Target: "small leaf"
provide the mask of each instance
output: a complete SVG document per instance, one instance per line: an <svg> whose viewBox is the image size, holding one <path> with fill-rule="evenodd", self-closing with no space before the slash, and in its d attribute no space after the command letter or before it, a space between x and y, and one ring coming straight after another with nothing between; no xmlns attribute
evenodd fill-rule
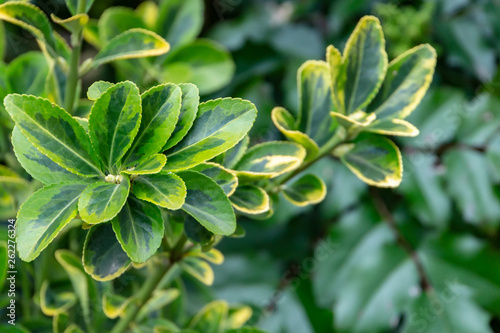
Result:
<svg viewBox="0 0 500 333"><path fill-rule="evenodd" d="M321 147L331 138L336 127L336 124L330 115L333 105L331 94L331 79L329 67L327 63L323 61L307 61L298 69L298 79L299 109L300 109L297 121L297 129L305 134Z"/></svg>
<svg viewBox="0 0 500 333"><path fill-rule="evenodd" d="M65 0L67 6L72 15L74 15L78 14L77 9L78 11L78 2L81 1L85 1L86 3L84 9L85 7L85 13L87 13L90 9L92 6L94 2L94 0Z"/></svg>
<svg viewBox="0 0 500 333"><path fill-rule="evenodd" d="M365 16L360 20L355 29L347 41L343 56L342 65L339 70L338 77L334 84L336 85L335 90L343 92L341 103L343 107L340 111L347 115L364 108L371 102L379 90L387 71L387 55L385 49L385 42L381 25L378 19L372 16Z"/></svg>
<svg viewBox="0 0 500 333"><path fill-rule="evenodd" d="M184 203L186 195L186 186L180 177L172 173L163 172L151 175L144 175L139 177L134 180L133 192L139 199L147 201L168 209L175 210L180 209Z"/></svg>
<svg viewBox="0 0 500 333"><path fill-rule="evenodd" d="M96 100L92 108L89 118L89 132L91 141L104 165L106 166L109 172L113 173L120 164L121 159L132 144L133 141L139 129L141 118L141 101L138 88L132 82L126 81L115 85L104 92L99 99Z"/></svg>
<svg viewBox="0 0 500 333"><path fill-rule="evenodd" d="M146 29L146 26L144 22L135 12L132 8L122 7L110 7L105 10L100 17L98 23L98 31L100 40L105 43L109 42L113 38L131 29L136 28Z"/></svg>
<svg viewBox="0 0 500 333"><path fill-rule="evenodd" d="M335 112L330 113L341 126L347 129L354 127L360 127L364 128L368 126L376 119L376 115L372 113L367 114L363 111L356 111L356 112L347 116L343 114Z"/></svg>
<svg viewBox="0 0 500 333"><path fill-rule="evenodd" d="M206 285L211 286L214 280L214 274L212 268L205 261L192 257L185 257L180 263L181 268L187 273Z"/></svg>
<svg viewBox="0 0 500 333"><path fill-rule="evenodd" d="M199 103L199 92L198 88L194 85L190 83L186 83L177 85L181 88L182 96L181 107L179 117L175 128L163 149L163 151L171 148L181 141L191 128L193 124L197 114Z"/></svg>
<svg viewBox="0 0 500 333"><path fill-rule="evenodd" d="M69 181L82 181L80 182L94 181L94 179L81 177L68 171L54 162L35 148L16 126L13 131L12 136L12 143L16 157L26 171L34 178L46 185L59 183Z"/></svg>
<svg viewBox="0 0 500 333"><path fill-rule="evenodd" d="M224 157L223 166L229 169L232 169L238 163L245 153L247 151L249 143L250 140L248 136L246 136L239 142L233 147L228 150L224 153Z"/></svg>
<svg viewBox="0 0 500 333"><path fill-rule="evenodd" d="M330 68L330 74L332 85L332 97L334 104L334 109L341 113L345 110L343 105L344 101L343 91L339 91L339 87L337 83L338 77L342 63L342 57L340 51L332 45L328 45L326 53L326 60Z"/></svg>
<svg viewBox="0 0 500 333"><path fill-rule="evenodd" d="M297 144L289 142L272 141L256 145L249 149L235 167L235 172L240 180L264 179L276 177L284 173L289 172L299 167L305 158L306 152L304 148Z"/></svg>
<svg viewBox="0 0 500 333"><path fill-rule="evenodd" d="M124 165L129 165L143 161L151 155L159 152L165 145L175 127L180 112L181 104L181 89L173 84L164 84L152 88L141 95L142 117L140 127L136 137L130 149L124 158Z"/></svg>
<svg viewBox="0 0 500 333"><path fill-rule="evenodd" d="M51 14L51 19L56 23L60 25L66 29L68 31L72 33L78 33L83 30L83 29L88 22L90 17L86 14L78 14L70 17L66 19L62 19L58 17L53 14Z"/></svg>
<svg viewBox="0 0 500 333"><path fill-rule="evenodd" d="M236 230L236 221L233 209L229 200L222 189L212 180L208 177L197 172L191 171L186 171L178 174L186 184L187 194L185 202L181 208L193 217L208 230L216 234L223 235L230 235Z"/></svg>
<svg viewBox="0 0 500 333"><path fill-rule="evenodd" d="M24 202L19 211L16 224L17 228L17 239L19 255L24 261L31 261L39 255L57 235L63 227L73 219L77 213L77 205L79 197L87 185L80 183L63 183L46 186L36 192Z"/></svg>
<svg viewBox="0 0 500 333"><path fill-rule="evenodd" d="M55 290L49 289L49 284L48 279L42 283L40 291L40 307L44 315L49 316L54 316L58 314L66 311L73 306L76 302L76 298L75 294L68 290Z"/></svg>
<svg viewBox="0 0 500 333"><path fill-rule="evenodd" d="M370 109L376 113L378 119L387 118L406 118L416 107L422 99L431 83L436 63L436 52L430 45L424 44L413 48L404 53L390 63L385 80L376 99Z"/></svg>
<svg viewBox="0 0 500 333"><path fill-rule="evenodd" d="M154 154L147 159L122 171L122 173L134 175L149 174L154 174L160 172L165 165L167 161L166 156L162 154Z"/></svg>
<svg viewBox="0 0 500 333"><path fill-rule="evenodd" d="M234 74L235 66L230 54L222 45L210 40L199 39L194 42L181 46L167 56L162 66L162 75L167 82L180 83L189 82L195 84L198 88L201 94L209 94L222 88L230 82Z"/></svg>
<svg viewBox="0 0 500 333"><path fill-rule="evenodd" d="M301 145L306 149L307 153L307 160L312 159L318 154L319 148L317 144L306 134L299 131L296 126L296 122L291 114L285 109L281 107L275 107L272 111L271 117L274 124L278 129L288 140L292 141Z"/></svg>
<svg viewBox="0 0 500 333"><path fill-rule="evenodd" d="M115 84L105 81L95 81L89 88L87 92L87 96L89 100L93 100L94 101L100 98L101 96L106 90L115 85Z"/></svg>
<svg viewBox="0 0 500 333"><path fill-rule="evenodd" d="M250 129L257 115L257 110L253 104L245 100L228 98L213 100L200 104L197 116L192 128L182 141L167 153L168 162L163 170L174 171L184 170L206 161L222 153L232 147L242 139Z"/></svg>
<svg viewBox="0 0 500 333"><path fill-rule="evenodd" d="M32 96L12 94L7 96L4 101L5 106L24 136L39 150L57 164L76 174L87 177L92 177L102 175L101 170L97 167L98 162L94 157L94 153L88 135L80 124L65 111L52 103L48 100L39 98Z"/></svg>
<svg viewBox="0 0 500 333"><path fill-rule="evenodd" d="M244 185L238 187L234 193L229 198L234 208L238 211L248 214L260 214L265 212L270 209L270 201L266 191L261 188L257 186L251 185Z"/></svg>
<svg viewBox="0 0 500 333"><path fill-rule="evenodd" d="M160 209L155 205L138 199L131 195L125 205L116 218L112 220L112 225L118 240L128 255L134 262L141 263L145 261L155 254L161 243L164 233L164 227L162 215Z"/></svg>
<svg viewBox="0 0 500 333"><path fill-rule="evenodd" d="M127 306L130 304L133 299L133 297L128 298L117 294L112 294L108 293L103 295L102 303L103 305L103 311L106 316L111 319L114 319L124 314Z"/></svg>
<svg viewBox="0 0 500 333"><path fill-rule="evenodd" d="M397 146L391 141L383 137L377 136L364 136L357 141L352 149L340 156L343 163L359 178L369 185L380 187L396 187L400 184L402 177L402 165L401 154Z"/></svg>
<svg viewBox="0 0 500 333"><path fill-rule="evenodd" d="M93 61L93 66L94 68L106 63L113 61L124 59L138 58L156 56L169 52L170 47L169 43L153 32L142 29L131 29L111 39L97 54Z"/></svg>
<svg viewBox="0 0 500 333"><path fill-rule="evenodd" d="M242 327L252 316L252 307L244 305L242 306L234 307L230 307L228 312L228 316L226 324L227 329L237 329ZM245 331L241 332L244 333Z"/></svg>
<svg viewBox="0 0 500 333"><path fill-rule="evenodd" d="M130 182L127 177L124 177L120 184L111 183L100 181L88 186L83 192L78 203L78 208L80 216L87 224L96 224L111 220L114 217L120 212L126 201L129 194Z"/></svg>
<svg viewBox="0 0 500 333"><path fill-rule="evenodd" d="M201 309L194 317L191 321L188 327L200 332L207 333L216 333L221 332L226 325L226 323L229 307L227 301L216 300L218 301L213 301Z"/></svg>
<svg viewBox="0 0 500 333"><path fill-rule="evenodd" d="M210 262L211 263L219 265L223 263L224 261L224 255L218 250L214 248L213 248L206 252L203 252L199 247L189 252L188 252L187 256L192 256L200 258Z"/></svg>
<svg viewBox="0 0 500 333"><path fill-rule="evenodd" d="M152 296L140 310L138 316L139 321L147 317L151 312L157 311L166 306L172 302L179 297L180 293L178 289L170 289L166 290L155 290Z"/></svg>
<svg viewBox="0 0 500 333"><path fill-rule="evenodd" d="M319 178L314 175L309 174L301 177L299 179L286 184L283 188L282 192L286 199L287 199L292 203L298 206L305 206L319 203L325 198L326 194L326 186L324 182Z"/></svg>
<svg viewBox="0 0 500 333"><path fill-rule="evenodd" d="M85 241L83 255L83 263L85 271L98 281L109 281L123 274L131 264L131 260L123 250L117 239L110 223L104 223L91 228L88 233Z"/></svg>
<svg viewBox="0 0 500 333"><path fill-rule="evenodd" d="M209 162L203 163L196 166L190 170L199 172L209 177L217 183L224 191L227 196L230 196L236 190L238 183L238 179L234 173L218 164Z"/></svg>
<svg viewBox="0 0 500 333"><path fill-rule="evenodd" d="M398 119L389 119L385 118L385 119L375 121L363 130L369 132L380 134L388 135L401 136L414 137L419 134L419 130L415 126L408 122L404 120Z"/></svg>

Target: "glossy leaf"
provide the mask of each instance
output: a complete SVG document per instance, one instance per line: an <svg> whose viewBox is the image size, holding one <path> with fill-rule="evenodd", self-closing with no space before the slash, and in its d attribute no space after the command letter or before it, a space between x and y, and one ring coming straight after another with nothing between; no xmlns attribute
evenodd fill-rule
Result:
<svg viewBox="0 0 500 333"><path fill-rule="evenodd" d="M148 174L154 174L160 172L165 165L167 161L165 155L161 154L154 154L148 158L143 161L124 170L121 172L124 173L133 175Z"/></svg>
<svg viewBox="0 0 500 333"><path fill-rule="evenodd" d="M365 131L379 134L399 136L404 136L413 137L419 135L419 130L414 126L410 123L404 120L398 119L383 119L381 120L377 120L370 124L365 130Z"/></svg>
<svg viewBox="0 0 500 333"><path fill-rule="evenodd" d="M131 29L136 28L146 29L146 26L144 22L135 12L132 8L123 7L110 7L105 10L100 17L98 23L98 29L99 37L102 42L107 43L113 38Z"/></svg>
<svg viewBox="0 0 500 333"><path fill-rule="evenodd" d="M236 222L234 213L229 200L222 189L212 180L208 177L197 172L191 171L186 171L178 174L182 179L186 185L187 191L186 199L182 209L197 220L200 224L213 233L221 235L230 235L236 230Z"/></svg>
<svg viewBox="0 0 500 333"><path fill-rule="evenodd" d="M87 96L89 100L93 100L94 101L100 98L101 96L106 90L115 85L115 84L105 81L95 81L89 88L87 92Z"/></svg>
<svg viewBox="0 0 500 333"><path fill-rule="evenodd" d="M111 39L97 54L93 61L93 66L96 67L109 62L118 60L156 56L163 54L169 51L170 45L162 38L156 34L148 30L140 29L131 29Z"/></svg>
<svg viewBox="0 0 500 333"><path fill-rule="evenodd" d="M71 13L74 15L78 14L78 4L79 0L65 0L66 5ZM94 2L94 0L80 0L86 2L85 5L85 13L87 13L90 9L92 6Z"/></svg>
<svg viewBox="0 0 500 333"><path fill-rule="evenodd" d="M173 47L194 40L195 38L200 32L203 25L204 13L204 3L200 0L168 0L164 1L161 1L158 10L158 19L156 23L156 31L164 38L170 42Z"/></svg>
<svg viewBox="0 0 500 333"><path fill-rule="evenodd" d="M140 263L144 262L152 256L157 250L161 244L164 232L164 227L162 215L160 209L155 205L138 199L131 195L125 205L116 218L112 222L113 229L122 247L133 261Z"/></svg>
<svg viewBox="0 0 500 333"><path fill-rule="evenodd" d="M234 193L229 198L234 208L238 211L248 214L260 214L265 212L270 209L270 202L269 197L265 191L261 188L257 186L251 185L244 185L238 187Z"/></svg>
<svg viewBox="0 0 500 333"><path fill-rule="evenodd" d="M124 165L130 165L143 161L151 155L159 152L165 145L173 131L179 116L181 105L181 89L173 84L164 84L152 88L141 95L142 113L142 117L140 127L136 137L129 151L124 159Z"/></svg>
<svg viewBox="0 0 500 333"><path fill-rule="evenodd" d="M385 49L385 42L381 25L378 19L372 16L365 16L359 22L346 44L341 65L339 71L335 89L343 93L341 103L343 107L340 112L348 115L366 107L374 98L381 86L387 71L387 55Z"/></svg>
<svg viewBox="0 0 500 333"><path fill-rule="evenodd" d="M163 172L151 175L144 175L139 177L134 180L133 192L138 198L172 210L180 209L184 203L186 195L186 186L180 177L172 173Z"/></svg>
<svg viewBox="0 0 500 333"><path fill-rule="evenodd" d="M332 98L335 110L344 115L344 98L342 89L337 82L339 74L342 64L342 56L339 50L332 45L328 45L326 53L326 61L330 68L330 75L332 86Z"/></svg>
<svg viewBox="0 0 500 333"><path fill-rule="evenodd" d="M371 109L377 114L377 118L398 118L402 119L407 117L416 107L420 102L425 94L431 82L436 64L436 52L430 45L424 44L413 48L404 53L390 63L388 68L387 75L378 95Z"/></svg>
<svg viewBox="0 0 500 333"><path fill-rule="evenodd" d="M293 170L300 166L305 157L306 153L305 149L301 146L295 143L287 142L272 141L250 147L245 154L235 167L235 172L240 180L273 178L285 173Z"/></svg>
<svg viewBox="0 0 500 333"><path fill-rule="evenodd" d="M130 147L138 131L141 120L141 102L138 88L132 83L127 81L115 85L102 94L100 98L96 100L92 108L89 118L89 132L92 143L103 163L110 172L115 171L121 159Z"/></svg>
<svg viewBox="0 0 500 333"><path fill-rule="evenodd" d="M355 146L340 157L343 163L359 178L368 184L379 187L396 187L400 184L402 177L402 161L401 154L397 146L391 141L383 137L375 136L362 137L362 138L353 145Z"/></svg>
<svg viewBox="0 0 500 333"><path fill-rule="evenodd" d="M246 136L239 142L233 147L228 150L224 153L224 157L223 166L230 169L234 168L234 166L238 163L245 153L248 148L249 142L250 140L248 136Z"/></svg>
<svg viewBox="0 0 500 333"><path fill-rule="evenodd" d="M326 186L322 179L317 177L314 175L309 174L303 176L296 180L292 181L288 183L283 187L282 192L286 199L298 206L305 206L319 203L325 198L326 194Z"/></svg>
<svg viewBox="0 0 500 333"><path fill-rule="evenodd" d="M66 19L62 19L58 17L53 14L51 14L51 19L56 23L62 26L63 27L68 31L72 33L77 33L83 30L89 19L89 16L86 14L78 14L70 17Z"/></svg>
<svg viewBox="0 0 500 333"><path fill-rule="evenodd" d="M227 301L213 301L201 309L194 317L190 323L188 327L201 332L208 333L217 333L221 331L226 324L227 316L229 308Z"/></svg>
<svg viewBox="0 0 500 333"><path fill-rule="evenodd" d="M80 216L86 223L92 224L96 224L111 220L114 217L120 212L126 201L129 194L130 182L127 177L122 177L122 180L120 184L111 183L100 181L88 186L83 192L78 202L78 208Z"/></svg>
<svg viewBox="0 0 500 333"><path fill-rule="evenodd" d="M196 166L190 170L199 172L209 177L217 183L224 191L227 196L230 196L235 191L238 184L238 179L234 173L218 164L209 162L203 163Z"/></svg>
<svg viewBox="0 0 500 333"><path fill-rule="evenodd" d="M92 227L89 231L85 240L83 256L83 263L85 271L98 281L106 281L114 279L124 273L131 264L131 260L123 250L117 239L110 223L105 223Z"/></svg>
<svg viewBox="0 0 500 333"><path fill-rule="evenodd" d="M55 238L62 228L76 216L78 200L86 185L81 183L62 183L47 186L39 190L26 200L20 209L17 218L17 246L20 258L26 261L31 261L37 257L43 249L47 247L51 241Z"/></svg>
<svg viewBox="0 0 500 333"><path fill-rule="evenodd" d="M98 167L88 135L80 124L65 111L52 103L48 100L39 98L33 96L19 95L14 94L7 96L4 102L6 108L14 120L24 136L39 150L57 164L70 171L77 174L88 177L93 177L103 174Z"/></svg>
<svg viewBox="0 0 500 333"><path fill-rule="evenodd" d="M197 258L191 257L185 257L180 263L181 268L187 273L206 285L212 285L214 280L214 274L212 268L204 261Z"/></svg>
<svg viewBox="0 0 500 333"><path fill-rule="evenodd" d="M210 101L200 104L197 116L192 128L182 141L166 154L168 161L164 170L169 171L185 170L212 158L229 149L239 142L247 133L250 129L257 115L257 111L254 105L247 101L239 99L224 98Z"/></svg>
<svg viewBox="0 0 500 333"><path fill-rule="evenodd" d="M182 96L180 112L177 123L174 129L163 150L166 150L171 148L181 141L191 128L196 117L198 109L199 103L199 92L198 88L194 85L189 83L178 84L181 90Z"/></svg>
<svg viewBox="0 0 500 333"><path fill-rule="evenodd" d="M205 260L211 263L219 265L223 263L224 261L224 255L218 250L214 248L213 248L206 252L204 252L199 248L198 248L191 251L186 255L189 256L194 256Z"/></svg>

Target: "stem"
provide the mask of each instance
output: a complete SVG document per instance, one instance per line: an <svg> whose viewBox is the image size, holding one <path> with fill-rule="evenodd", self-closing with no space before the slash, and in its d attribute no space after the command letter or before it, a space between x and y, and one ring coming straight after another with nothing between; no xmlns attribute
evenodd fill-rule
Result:
<svg viewBox="0 0 500 333"><path fill-rule="evenodd" d="M432 285L428 276L426 272L423 264L420 258L415 250L409 242L404 236L398 228L396 223L393 217L380 195L379 191L374 188L370 188L370 190L374 203L376 209L380 216L387 222L394 234L398 243L407 253L413 262L416 267L419 277L422 290L427 291L432 290Z"/></svg>

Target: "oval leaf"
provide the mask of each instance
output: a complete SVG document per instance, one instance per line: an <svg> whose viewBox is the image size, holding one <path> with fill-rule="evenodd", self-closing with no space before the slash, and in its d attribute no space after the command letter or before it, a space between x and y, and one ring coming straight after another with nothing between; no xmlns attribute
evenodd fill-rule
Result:
<svg viewBox="0 0 500 333"><path fill-rule="evenodd" d="M235 191L238 184L238 179L235 174L218 164L209 162L200 164L191 169L192 171L196 171L201 173L209 177L217 183L224 191L227 196L229 196Z"/></svg>
<svg viewBox="0 0 500 333"><path fill-rule="evenodd" d="M192 41L200 32L203 25L204 17L204 3L200 0L171 0L167 1L161 1L158 10L159 10L156 31L174 46Z"/></svg>
<svg viewBox="0 0 500 333"><path fill-rule="evenodd" d="M240 142L230 149L225 152L224 154L223 163L224 167L231 169L239 162L247 150L248 149L249 141L250 141L248 136L245 136Z"/></svg>
<svg viewBox="0 0 500 333"><path fill-rule="evenodd" d="M133 299L132 296L128 298L120 295L114 294L104 294L102 299L103 309L104 314L110 319L114 319L122 315L125 311L126 307L130 304Z"/></svg>
<svg viewBox="0 0 500 333"><path fill-rule="evenodd" d="M363 130L369 132L380 134L398 136L416 137L419 133L419 130L415 126L408 122L404 120L398 119L389 119L385 118L385 119L375 121Z"/></svg>
<svg viewBox="0 0 500 333"><path fill-rule="evenodd" d="M184 271L198 280L204 284L209 286L213 284L214 278L214 274L212 269L209 264L204 261L197 258L191 257L185 257L180 263L180 265Z"/></svg>
<svg viewBox="0 0 500 333"><path fill-rule="evenodd" d="M314 175L309 174L303 176L296 180L286 184L283 188L282 192L286 199L298 206L305 206L313 204L317 204L323 200L326 194L326 186L324 182L319 178Z"/></svg>
<svg viewBox="0 0 500 333"><path fill-rule="evenodd" d="M99 99L104 92L111 87L115 85L115 84L105 81L95 81L89 88L87 92L87 96L89 100L95 100Z"/></svg>
<svg viewBox="0 0 500 333"><path fill-rule="evenodd" d="M243 213L250 214L260 214L265 212L270 209L270 202L269 197L264 189L253 185L245 185L237 188L233 195L229 198L234 208L239 211Z"/></svg>
<svg viewBox="0 0 500 333"><path fill-rule="evenodd" d="M140 176L134 180L133 192L139 199L147 201L168 209L175 210L180 209L184 203L186 195L186 186L180 177L172 173L162 172L157 174Z"/></svg>
<svg viewBox="0 0 500 333"><path fill-rule="evenodd" d="M132 166L127 168L126 170L122 171L122 173L139 175L142 174L154 174L160 172L165 165L167 160L165 155L161 154L154 154L144 161Z"/></svg>

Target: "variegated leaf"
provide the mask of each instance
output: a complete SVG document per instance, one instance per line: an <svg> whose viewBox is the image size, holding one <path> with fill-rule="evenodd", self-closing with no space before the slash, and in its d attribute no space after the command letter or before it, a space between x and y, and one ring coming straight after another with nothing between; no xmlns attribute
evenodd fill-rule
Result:
<svg viewBox="0 0 500 333"><path fill-rule="evenodd" d="M105 43L109 42L113 38L131 29L136 28L146 29L146 26L144 22L135 12L132 8L118 7L110 7L105 10L100 17L98 23L98 31L100 40Z"/></svg>
<svg viewBox="0 0 500 333"><path fill-rule="evenodd" d="M65 0L66 5L71 13L73 15L79 14L78 13L78 6L79 0L69 0ZM86 14L90 9L92 6L94 2L94 0L84 0L85 1L85 5L84 10Z"/></svg>
<svg viewBox="0 0 500 333"><path fill-rule="evenodd" d="M126 81L115 85L104 92L95 102L92 108L89 118L89 132L92 143L104 165L110 173L115 174L119 167L121 159L132 144L133 141L139 129L141 118L141 101L138 88L132 82Z"/></svg>
<svg viewBox="0 0 500 333"><path fill-rule="evenodd" d="M370 125L376 119L376 115L373 113L366 113L360 110L349 115L345 115L337 112L332 112L330 113L343 128L349 129L352 127L357 128L355 127L360 127L364 128Z"/></svg>
<svg viewBox="0 0 500 333"><path fill-rule="evenodd" d="M245 100L228 98L213 100L200 104L197 116L192 128L180 143L167 152L167 157L168 161L164 169L167 171L174 171L185 170L210 159L224 152L239 142L247 133L250 129L257 115L257 110L253 104Z"/></svg>
<svg viewBox="0 0 500 333"><path fill-rule="evenodd" d="M334 83L336 85L335 90L339 91L342 95L341 103L343 107L339 112L348 115L364 108L371 102L380 88L387 70L387 55L385 49L385 42L381 25L378 19L372 16L365 16L360 20L355 29L347 41L337 79Z"/></svg>
<svg viewBox="0 0 500 333"><path fill-rule="evenodd" d="M271 117L274 124L283 135L289 140L297 143L301 145L306 149L307 153L307 160L312 159L318 154L319 148L317 144L306 134L299 131L296 126L296 122L292 115L285 109L281 107L275 107L272 111Z"/></svg>
<svg viewBox="0 0 500 333"><path fill-rule="evenodd" d="M164 233L164 225L161 210L154 204L140 200L130 195L125 205L116 218L113 219L112 226L116 234L118 240L129 257L135 262L141 263L145 261L155 254L161 243Z"/></svg>
<svg viewBox="0 0 500 333"><path fill-rule="evenodd" d="M196 247L196 248L187 253L186 256L194 256L205 260L211 263L219 265L223 263L224 261L224 255L218 250L214 248L213 248L206 252L202 251L201 247Z"/></svg>
<svg viewBox="0 0 500 333"><path fill-rule="evenodd" d="M327 63L323 61L307 61L298 69L298 76L299 112L299 116L297 120L297 129L305 134L321 147L324 144L330 139L337 125L329 114L333 108L333 104L331 94L331 79L329 67Z"/></svg>
<svg viewBox="0 0 500 333"><path fill-rule="evenodd" d="M86 14L77 14L66 19L62 19L53 14L51 14L51 19L56 23L60 25L66 29L68 31L72 33L78 33L83 30L83 29L88 22L90 17Z"/></svg>
<svg viewBox="0 0 500 333"><path fill-rule="evenodd" d="M226 301L219 300L211 302L201 309L193 318L187 327L200 332L209 333L217 333L222 331L226 325L227 318L229 307L228 303Z"/></svg>
<svg viewBox="0 0 500 333"><path fill-rule="evenodd" d="M224 235L230 235L236 230L236 219L230 202L223 190L212 180L208 177L200 173L192 171L185 171L178 174L182 179L186 185L187 191L187 195L182 209L194 218L208 230L215 234Z"/></svg>
<svg viewBox="0 0 500 333"><path fill-rule="evenodd" d="M282 192L285 198L289 200L292 203L297 206L305 206L313 204L317 204L323 200L326 194L326 186L324 182L319 178L312 174L308 174L300 177L299 179L289 182L283 187Z"/></svg>
<svg viewBox="0 0 500 333"><path fill-rule="evenodd" d="M76 216L78 200L87 185L80 183L62 183L47 186L39 190L26 200L20 209L17 218L17 240L19 255L24 261L31 261L37 257L43 249L47 247L51 241L55 238L62 228Z"/></svg>
<svg viewBox="0 0 500 333"><path fill-rule="evenodd" d="M32 96L12 94L7 96L4 101L5 107L18 126L24 136L39 150L57 164L76 174L87 177L95 177L103 174L99 167L88 136L82 126L64 110L53 104L48 100Z"/></svg>
<svg viewBox="0 0 500 333"><path fill-rule="evenodd" d="M243 328L241 333L250 333L243 330L246 329L242 327L247 321L251 319L253 311L251 307L246 305L240 305L238 306L231 306L228 311L228 315L226 323L226 330Z"/></svg>
<svg viewBox="0 0 500 333"><path fill-rule="evenodd" d="M251 180L273 178L285 173L293 170L300 166L306 156L306 152L304 148L296 143L275 141L256 145L249 149L239 162L235 167L235 171L240 181L246 181Z"/></svg>
<svg viewBox="0 0 500 333"><path fill-rule="evenodd" d="M415 109L422 99L431 83L436 63L436 52L430 45L426 44L412 48L392 61L389 66L385 80L375 101L370 107L376 114L378 119L387 118L397 118L404 119Z"/></svg>
<svg viewBox="0 0 500 333"><path fill-rule="evenodd" d="M196 244L200 244L202 247L211 246L215 243L215 235L204 227L190 215L187 215L184 219L183 229L185 233L189 240Z"/></svg>
<svg viewBox="0 0 500 333"><path fill-rule="evenodd" d="M94 101L100 98L101 96L106 90L115 85L115 84L105 81L95 81L89 88L87 92L87 96L89 100L93 100Z"/></svg>
<svg viewBox="0 0 500 333"><path fill-rule="evenodd" d="M169 52L170 47L169 43L153 32L145 29L131 29L113 38L107 43L103 47L96 56L93 61L93 67L97 67L103 64L113 61L124 59L138 58L156 56Z"/></svg>
<svg viewBox="0 0 500 333"><path fill-rule="evenodd" d="M181 89L175 85L169 83L154 87L147 91L141 95L142 113L142 117L140 127L136 137L131 147L125 156L123 164L127 166L142 162L151 155L159 152L165 145L174 129L179 116L181 105Z"/></svg>
<svg viewBox="0 0 500 333"><path fill-rule="evenodd" d="M185 257L180 263L181 268L187 273L206 285L211 286L214 280L214 274L212 269L210 265L204 261L200 259L192 257Z"/></svg>
<svg viewBox="0 0 500 333"><path fill-rule="evenodd" d="M228 150L224 153L223 162L223 166L230 169L234 168L234 166L238 163L245 153L247 151L249 143L250 140L248 136L246 136L239 142L233 147Z"/></svg>
<svg viewBox="0 0 500 333"><path fill-rule="evenodd" d="M177 123L173 132L172 133L165 146L162 150L166 150L171 148L181 141L191 128L196 117L198 109L199 103L199 91L197 87L193 84L189 83L184 83L177 85L180 87L182 95L181 107L180 112Z"/></svg>
<svg viewBox="0 0 500 333"><path fill-rule="evenodd" d="M158 10L158 19L156 23L156 31L174 46L187 43L195 39L200 32L203 25L204 15L204 2L201 0L168 0L160 2Z"/></svg>
<svg viewBox="0 0 500 333"><path fill-rule="evenodd" d="M196 166L190 170L199 172L209 177L217 183L224 191L227 196L229 196L235 191L238 184L238 179L234 173L218 164L209 162L203 163Z"/></svg>
<svg viewBox="0 0 500 333"><path fill-rule="evenodd" d="M139 321L145 318L153 312L163 308L172 302L179 297L180 293L179 289L170 289L166 290L155 290L151 297L141 309L138 315L138 319Z"/></svg>
<svg viewBox="0 0 500 333"><path fill-rule="evenodd" d="M257 214L262 214L270 209L270 202L269 197L264 189L257 186L251 185L244 185L238 187L234 193L229 198L234 208L238 211L243 213L252 215Z"/></svg>
<svg viewBox="0 0 500 333"><path fill-rule="evenodd" d="M155 154L141 162L135 165L133 165L122 171L122 173L133 175L148 174L154 174L160 172L165 165L167 160L165 155L161 154Z"/></svg>
<svg viewBox="0 0 500 333"><path fill-rule="evenodd" d="M100 181L88 186L84 191L81 196L78 203L78 208L80 216L87 224L96 224L111 220L114 217L118 214L124 205L129 194L130 184L128 177L122 177L122 180L120 184L111 183Z"/></svg>
<svg viewBox="0 0 500 333"><path fill-rule="evenodd" d="M61 287L54 289L49 286L48 280L45 280L42 284L40 291L40 308L45 316L54 316L58 314L66 311L72 307L77 301L76 295L67 288Z"/></svg>
<svg viewBox="0 0 500 333"><path fill-rule="evenodd" d="M133 299L132 297L126 297L116 294L112 294L108 293L103 295L102 304L104 313L108 318L113 319L123 315L125 312L126 307L130 304Z"/></svg>
<svg viewBox="0 0 500 333"><path fill-rule="evenodd" d="M334 110L337 110L337 112L344 114L344 100L343 91L339 91L340 87L337 83L338 77L342 64L342 56L339 50L332 45L328 45L326 53L326 60L329 66L331 82L332 96L334 106Z"/></svg>
<svg viewBox="0 0 500 333"><path fill-rule="evenodd" d="M98 281L109 281L123 274L131 264L131 260L123 250L117 239L110 222L94 226L90 229L85 240L83 256L83 263L85 271Z"/></svg>
<svg viewBox="0 0 500 333"><path fill-rule="evenodd" d="M162 207L173 210L180 209L184 203L186 195L186 186L180 177L172 173L164 172L159 172L161 173L150 175L142 175L134 180L133 192L139 199L151 202Z"/></svg>
<svg viewBox="0 0 500 333"><path fill-rule="evenodd" d="M69 324L69 317L67 313L65 312L61 312L56 314L53 318L52 325L53 329L53 333L62 333L65 331Z"/></svg>
<svg viewBox="0 0 500 333"><path fill-rule="evenodd" d="M355 142L353 147L342 154L340 157L343 163L359 178L369 185L380 187L396 187L400 184L402 177L402 161L401 154L397 146L393 142L386 138L375 135L363 135Z"/></svg>
<svg viewBox="0 0 500 333"><path fill-rule="evenodd" d="M363 130L369 132L380 134L398 136L416 137L419 133L419 130L415 126L408 122L404 120L400 119L389 119L385 118L380 120L375 121Z"/></svg>
<svg viewBox="0 0 500 333"><path fill-rule="evenodd" d="M34 147L31 143L21 132L17 126L15 126L12 135L12 143L16 157L26 171L34 178L46 185L59 183L67 181L93 182L97 179L82 177L77 175L65 169L54 162Z"/></svg>

